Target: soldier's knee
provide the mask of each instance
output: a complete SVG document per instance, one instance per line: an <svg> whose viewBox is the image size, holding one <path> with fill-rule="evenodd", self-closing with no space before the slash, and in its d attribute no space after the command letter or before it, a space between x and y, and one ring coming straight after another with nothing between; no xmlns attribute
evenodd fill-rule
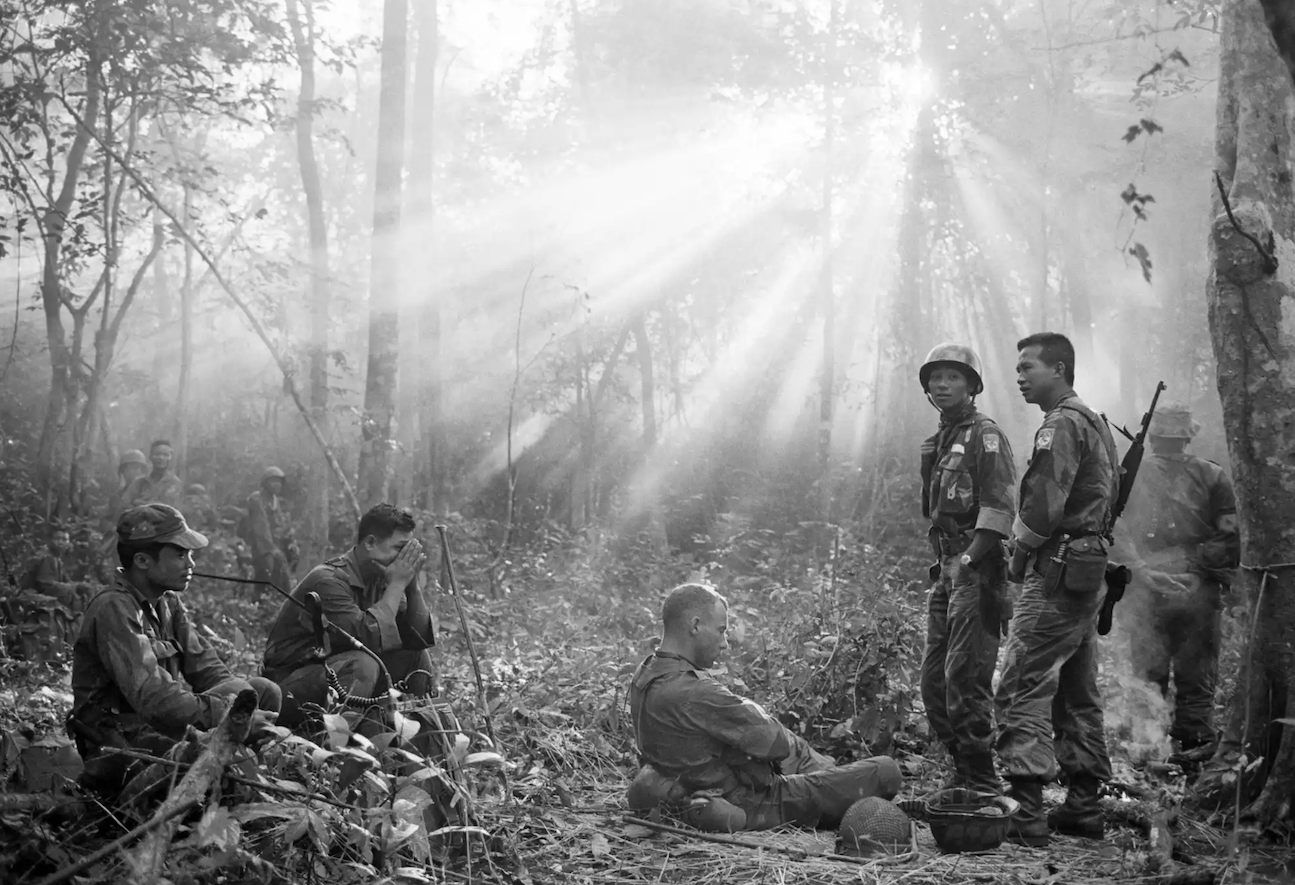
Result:
<svg viewBox="0 0 1295 885"><path fill-rule="evenodd" d="M878 795L884 798L889 799L898 794L903 784L903 775L897 762L889 756L881 756L874 759L877 765L877 776L879 787Z"/></svg>
<svg viewBox="0 0 1295 885"><path fill-rule="evenodd" d="M251 688L257 692L259 709L277 713L281 710L283 697L281 689L278 684L266 678L257 676L248 679Z"/></svg>
<svg viewBox="0 0 1295 885"><path fill-rule="evenodd" d="M382 673L378 663L366 653L358 651L350 651L329 658L328 664L336 673L342 688L347 690L351 696L370 697L375 695Z"/></svg>

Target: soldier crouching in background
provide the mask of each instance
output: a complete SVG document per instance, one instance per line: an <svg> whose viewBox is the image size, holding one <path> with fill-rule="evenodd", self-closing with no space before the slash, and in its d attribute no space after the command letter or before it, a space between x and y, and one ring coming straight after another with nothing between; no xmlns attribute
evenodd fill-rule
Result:
<svg viewBox="0 0 1295 885"><path fill-rule="evenodd" d="M902 775L893 758L878 756L839 766L781 725L754 701L737 696L706 673L727 646L727 601L710 586L686 583L672 590L662 606L663 639L656 651L639 666L631 682L630 701L636 748L643 766L627 791L630 810L647 813L659 805L699 829L725 831L769 829L783 824L836 827L851 804L867 796L894 797L902 785Z"/></svg>
<svg viewBox="0 0 1295 885"><path fill-rule="evenodd" d="M119 567L112 582L91 601L74 646L72 672L73 706L66 725L85 764L83 786L111 795L121 788L131 758L110 752L114 748L133 748L160 757L186 732L187 725L207 730L217 726L240 691L251 688L258 692L260 709L253 722L254 738L270 721L281 705L279 690L271 681L257 677L237 679L198 631L179 597L189 585L193 566L192 551L206 547L207 538L189 528L179 510L164 504L150 504L127 509L116 526Z"/></svg>

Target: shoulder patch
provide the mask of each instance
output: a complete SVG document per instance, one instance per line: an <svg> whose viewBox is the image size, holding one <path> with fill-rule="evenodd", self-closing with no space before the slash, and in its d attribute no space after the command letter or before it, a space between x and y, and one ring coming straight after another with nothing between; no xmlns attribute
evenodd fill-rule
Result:
<svg viewBox="0 0 1295 885"><path fill-rule="evenodd" d="M1050 427L1044 427L1037 432L1035 440L1035 449L1050 449L1052 444L1054 433L1054 429Z"/></svg>
<svg viewBox="0 0 1295 885"><path fill-rule="evenodd" d="M982 437L983 446L985 451L995 453L999 452L999 438L997 434L987 434Z"/></svg>

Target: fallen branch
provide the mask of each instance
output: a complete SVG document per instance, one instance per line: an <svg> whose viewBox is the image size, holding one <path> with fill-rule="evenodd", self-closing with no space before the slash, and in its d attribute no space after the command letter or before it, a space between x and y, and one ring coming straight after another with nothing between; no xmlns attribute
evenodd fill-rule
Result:
<svg viewBox="0 0 1295 885"><path fill-rule="evenodd" d="M778 845L740 837L716 834L658 823L637 817L626 816L625 821L632 824L713 843L731 845L757 850L778 852L800 860L814 858L863 866L884 865L893 865L910 861L916 854L915 847L903 854L885 858L870 858L856 857L830 852L811 851L801 847Z"/></svg>
<svg viewBox="0 0 1295 885"><path fill-rule="evenodd" d="M167 817L166 821L150 832L132 855L126 857L133 870L129 880L133 885L152 885L161 877L167 853L178 826L178 815L174 814L176 808L201 803L213 785L218 784L225 767L232 761L235 751L247 738L258 699L255 691L248 689L241 691L223 720L210 734L205 750L164 802L155 817Z"/></svg>
<svg viewBox="0 0 1295 885"><path fill-rule="evenodd" d="M1159 885L1213 885L1218 875L1217 870L1203 867L1184 870L1174 857L1175 849L1172 829L1178 821L1179 802L1175 798L1161 804L1151 801L1127 802L1102 798L1101 805L1105 814L1110 818L1130 824L1140 829L1148 840L1146 872L1151 881Z"/></svg>
<svg viewBox="0 0 1295 885"><path fill-rule="evenodd" d="M197 800L171 809L168 816L157 815L149 820L88 856L40 881L37 885L56 885L72 877L115 852L129 843L176 817L182 815L198 805Z"/></svg>

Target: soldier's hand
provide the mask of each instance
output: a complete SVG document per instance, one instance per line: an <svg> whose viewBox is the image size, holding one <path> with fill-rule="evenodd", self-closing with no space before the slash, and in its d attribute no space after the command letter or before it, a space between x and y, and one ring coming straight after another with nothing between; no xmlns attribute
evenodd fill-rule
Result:
<svg viewBox="0 0 1295 885"><path fill-rule="evenodd" d="M1007 565L1006 574L1007 580L1013 583L1022 583L1025 578L1025 572L1030 554L1029 550L1018 545L1013 548L1011 558Z"/></svg>
<svg viewBox="0 0 1295 885"><path fill-rule="evenodd" d="M285 737L288 733L286 729L279 728L274 724L279 713L261 709L256 709L252 714L248 736L245 743L254 749L258 749L264 744L277 737Z"/></svg>
<svg viewBox="0 0 1295 885"><path fill-rule="evenodd" d="M402 549L395 559L385 570L388 586L398 588L402 591L417 575L426 560L426 554L420 542L412 538Z"/></svg>

